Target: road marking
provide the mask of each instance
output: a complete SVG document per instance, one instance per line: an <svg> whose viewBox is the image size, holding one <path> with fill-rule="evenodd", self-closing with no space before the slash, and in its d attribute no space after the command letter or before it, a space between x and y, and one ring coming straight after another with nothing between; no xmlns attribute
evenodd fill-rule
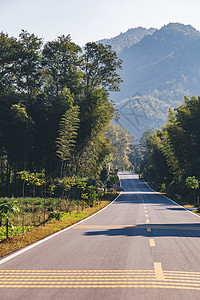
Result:
<svg viewBox="0 0 200 300"><path fill-rule="evenodd" d="M155 247L156 245L155 244L155 240L152 238L150 238L149 241L149 243L151 247Z"/></svg>
<svg viewBox="0 0 200 300"><path fill-rule="evenodd" d="M0 270L0 288L154 288L196 290L200 290L200 272L167 271L164 271L160 262L154 262L154 270Z"/></svg>
<svg viewBox="0 0 200 300"><path fill-rule="evenodd" d="M147 232L151 232L151 229L148 225L147 228Z"/></svg>
<svg viewBox="0 0 200 300"><path fill-rule="evenodd" d="M75 229L111 229L126 228L137 228L138 225L78 225L73 228ZM145 228L144 224L141 228Z"/></svg>
<svg viewBox="0 0 200 300"><path fill-rule="evenodd" d="M138 229L147 228L147 225L143 224L135 224L131 225L77 225L72 228L77 229L108 229L123 228ZM158 225L151 225L152 230L153 229L160 230L158 229L165 230L171 230L186 231L184 230L193 231L200 231L200 226L198 227L194 227L191 225L185 226L179 225L171 226L170 224L168 225L162 225L156 224Z"/></svg>
<svg viewBox="0 0 200 300"><path fill-rule="evenodd" d="M154 264L154 268L156 276L156 280L160 281L164 281L165 279L165 277L163 271L162 266L160 262L155 262Z"/></svg>
<svg viewBox="0 0 200 300"><path fill-rule="evenodd" d="M149 213L148 212L145 208L145 213Z"/></svg>
<svg viewBox="0 0 200 300"><path fill-rule="evenodd" d="M149 215L148 214L145 215L148 219Z"/></svg>
<svg viewBox="0 0 200 300"><path fill-rule="evenodd" d="M149 223L151 221L148 219L147 218L146 223Z"/></svg>
<svg viewBox="0 0 200 300"><path fill-rule="evenodd" d="M160 284L138 284L130 285L126 284L122 285L118 285L114 284L110 285L101 285L97 284L99 285L0 285L0 288L158 288L175 289L194 290L200 290L200 288L196 287L178 286L169 286L171 285L164 286Z"/></svg>

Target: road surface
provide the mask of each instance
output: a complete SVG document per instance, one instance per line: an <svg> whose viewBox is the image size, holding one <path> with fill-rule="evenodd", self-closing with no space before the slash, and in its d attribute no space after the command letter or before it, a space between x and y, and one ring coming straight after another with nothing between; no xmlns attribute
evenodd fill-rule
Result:
<svg viewBox="0 0 200 300"><path fill-rule="evenodd" d="M155 300L180 300L200 299L200 218L182 208L163 196L153 191L134 173L120 173L121 184L124 190L118 198L110 206L81 223L52 237L33 247L23 249L6 258L0 260L0 299L30 299L56 299L75 300L79 299L96 300L144 300L148 299Z"/></svg>

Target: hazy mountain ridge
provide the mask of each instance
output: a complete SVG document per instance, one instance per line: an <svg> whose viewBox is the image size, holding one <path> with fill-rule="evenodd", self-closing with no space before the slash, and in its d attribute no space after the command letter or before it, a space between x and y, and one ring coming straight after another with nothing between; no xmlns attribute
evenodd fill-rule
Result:
<svg viewBox="0 0 200 300"><path fill-rule="evenodd" d="M199 96L200 92L200 32L190 25L186 25L177 23L170 23L164 26L159 30L155 30L152 34L146 35L139 41L131 46L125 48L117 54L123 61L123 69L120 74L123 80L120 93L112 93L111 97L116 101L118 110L123 104L125 99L129 99L132 104L132 110L139 115L143 115L143 120L141 123L142 131L150 127L148 126L161 127L165 120L168 106L174 108L181 104L184 95L191 97L192 95ZM126 116L126 112L130 114L130 108L124 109L120 119L122 124L126 125L130 132L139 137L140 133L135 131L129 121L130 117ZM142 96L141 101L148 100L151 105L146 105L146 113L138 104L138 96L135 105L131 99L138 91ZM135 118L137 124L138 119L132 115L131 119Z"/></svg>
<svg viewBox="0 0 200 300"><path fill-rule="evenodd" d="M118 99L132 96L136 91L149 92L155 89L159 89L166 88L169 83L177 82L186 84L182 79L187 76L189 71L190 76L196 74L191 74L191 70L195 66L197 61L199 62L198 56L195 49L199 49L200 36L200 32L195 30L192 26L187 26L175 23L175 24L170 23L169 25L163 27L151 35L143 38L140 42L119 54L119 57L123 59L123 70L121 73L124 83L122 86L121 96L120 93Z"/></svg>
<svg viewBox="0 0 200 300"><path fill-rule="evenodd" d="M112 46L112 49L118 53L118 54L124 50L124 49L129 48L133 45L137 43L142 40L145 36L150 35L151 35L157 30L156 28L152 28L148 29L142 27L138 27L136 28L132 28L123 33L122 32L117 36L110 39L103 39L98 41L98 43L108 44Z"/></svg>

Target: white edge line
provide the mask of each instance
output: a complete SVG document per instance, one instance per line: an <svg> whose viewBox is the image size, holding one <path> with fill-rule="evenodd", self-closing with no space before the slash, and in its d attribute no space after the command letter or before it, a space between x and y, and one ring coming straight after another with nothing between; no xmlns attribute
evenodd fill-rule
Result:
<svg viewBox="0 0 200 300"><path fill-rule="evenodd" d="M26 247L20 250L17 250L15 253L11 254L4 258L0 260L0 265L1 265L6 262L16 257L41 244L52 238L53 238L58 235L70 229L79 224L88 220L101 212L107 208L115 202L121 194L121 191L120 194L109 204L103 208L92 215L74 224L59 231L51 235L28 246L24 246Z"/></svg>
<svg viewBox="0 0 200 300"><path fill-rule="evenodd" d="M162 194L158 192L153 190L148 184L149 183L147 183L143 180L149 188L150 189L157 194L161 195L162 196L168 200L172 202L176 205L180 207L186 211L194 215L195 216L200 218L200 215L197 214L189 210L181 205L177 203L171 199Z"/></svg>

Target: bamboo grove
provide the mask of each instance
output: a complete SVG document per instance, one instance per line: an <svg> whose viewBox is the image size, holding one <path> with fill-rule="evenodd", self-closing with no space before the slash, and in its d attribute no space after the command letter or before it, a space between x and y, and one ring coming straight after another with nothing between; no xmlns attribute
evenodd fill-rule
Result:
<svg viewBox="0 0 200 300"><path fill-rule="evenodd" d="M59 36L56 40L45 42L35 35L22 30L18 38L12 37L2 32L0 36L0 192L1 196L21 195L17 179L19 174L24 171L34 174L44 174L45 179L61 178L65 176L94 177L99 173L106 158L112 151L110 140L104 134L107 127L116 112L108 94L109 91L118 91L121 80L117 72L122 63L110 47L102 44L89 43L82 49L72 41L70 36Z"/></svg>

